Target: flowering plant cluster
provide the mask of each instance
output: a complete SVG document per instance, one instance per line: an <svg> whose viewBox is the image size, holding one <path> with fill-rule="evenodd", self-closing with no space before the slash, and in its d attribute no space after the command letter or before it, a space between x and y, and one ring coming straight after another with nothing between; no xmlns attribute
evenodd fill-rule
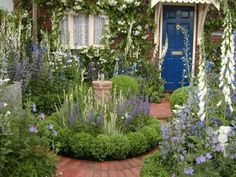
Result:
<svg viewBox="0 0 236 177"><path fill-rule="evenodd" d="M175 117L169 123L162 125L163 142L161 142L160 151L158 155L158 159L155 159L155 164L159 164L155 167L163 168L165 172L166 176L170 176L174 177L181 176L203 176L226 177L230 177L235 175L236 164L235 157L236 132L235 115L232 111L236 108L233 103L235 91L234 89L235 75L235 48L231 23L230 11L226 8L225 15L225 27L222 46L222 70L220 74L218 88L214 88L210 87L213 81L209 80L208 75L211 71L209 69L209 64L206 60L206 56L203 43L200 47L200 56L201 62L198 77L198 83L196 87L190 87L188 101L184 106L177 106L177 110L175 112ZM215 97L219 97L216 103Z"/></svg>
<svg viewBox="0 0 236 177"><path fill-rule="evenodd" d="M58 122L62 127L69 128L74 128L81 124L87 124L95 127L101 132L105 134L110 135L123 132L126 126L128 126L134 119L138 119L149 115L149 104L148 99L144 98L140 98L135 96L127 99L121 93L117 96L116 92L114 91L112 96L109 101L110 102L105 102L105 100L101 100L100 102L94 100L92 88L86 88L82 80L82 84L76 86L74 90L73 90L65 96L65 102L61 106L57 108Z"/></svg>

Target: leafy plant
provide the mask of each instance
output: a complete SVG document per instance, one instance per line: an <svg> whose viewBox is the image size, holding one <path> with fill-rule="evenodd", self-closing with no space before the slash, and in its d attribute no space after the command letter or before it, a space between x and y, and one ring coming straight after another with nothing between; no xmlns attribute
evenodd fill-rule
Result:
<svg viewBox="0 0 236 177"><path fill-rule="evenodd" d="M175 107L176 105L181 106L182 106L187 103L189 90L189 87L182 87L180 88L175 90L171 95L169 101L170 99L170 105L172 110L176 108Z"/></svg>
<svg viewBox="0 0 236 177"><path fill-rule="evenodd" d="M121 75L117 75L119 76L116 76L111 79L112 83L113 91L116 91L118 93L122 92L122 94L124 94L126 96L138 95L140 91L139 92L139 87L137 81L133 78L129 76Z"/></svg>
<svg viewBox="0 0 236 177"><path fill-rule="evenodd" d="M139 76L138 78L139 84L141 88L141 93L144 95L149 97L150 102L160 102L161 97L163 96L164 88L164 82L161 77L160 74L159 65L157 61L152 62L148 61L142 61L139 65L137 71L138 69L137 75Z"/></svg>

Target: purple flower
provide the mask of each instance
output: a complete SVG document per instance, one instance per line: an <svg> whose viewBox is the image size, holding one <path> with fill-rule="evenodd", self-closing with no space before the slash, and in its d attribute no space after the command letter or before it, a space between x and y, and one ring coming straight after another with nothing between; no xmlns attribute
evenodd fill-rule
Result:
<svg viewBox="0 0 236 177"><path fill-rule="evenodd" d="M183 161L185 160L183 159L185 159L183 155L180 155L180 160Z"/></svg>
<svg viewBox="0 0 236 177"><path fill-rule="evenodd" d="M53 130L54 126L54 125L50 123L50 124L47 125L48 130Z"/></svg>
<svg viewBox="0 0 236 177"><path fill-rule="evenodd" d="M36 104L34 102L32 105L32 109L35 113L37 111L36 106Z"/></svg>
<svg viewBox="0 0 236 177"><path fill-rule="evenodd" d="M217 144L215 148L216 151L218 152L222 152L223 150L223 149L220 144Z"/></svg>
<svg viewBox="0 0 236 177"><path fill-rule="evenodd" d="M205 155L208 160L212 159L212 155L210 153L206 153Z"/></svg>
<svg viewBox="0 0 236 177"><path fill-rule="evenodd" d="M33 134L37 134L38 133L38 129L33 125L30 125L29 130L29 132Z"/></svg>
<svg viewBox="0 0 236 177"><path fill-rule="evenodd" d="M193 175L194 171L195 170L191 167L186 168L184 169L184 173L188 175Z"/></svg>
<svg viewBox="0 0 236 177"><path fill-rule="evenodd" d="M103 113L100 113L99 116L98 116L96 121L97 125L98 126L102 126L104 123L104 117Z"/></svg>
<svg viewBox="0 0 236 177"><path fill-rule="evenodd" d="M202 155L200 156L195 159L197 164L200 164L206 162L206 157Z"/></svg>

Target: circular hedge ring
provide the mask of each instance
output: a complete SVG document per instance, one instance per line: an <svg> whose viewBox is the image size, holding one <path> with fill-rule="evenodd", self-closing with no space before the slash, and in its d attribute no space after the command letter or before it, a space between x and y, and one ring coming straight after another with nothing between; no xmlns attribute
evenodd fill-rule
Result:
<svg viewBox="0 0 236 177"><path fill-rule="evenodd" d="M77 133L70 130L60 130L56 141L60 144L60 153L65 155L69 155L76 158L84 159L88 159L101 161L108 160L119 160L124 159L142 154L148 151L157 147L159 142L161 138L160 131L160 124L158 120L153 119L148 122L148 124L143 127L139 130L135 132L130 132L126 134L117 134L109 136L103 134L99 134L96 136L92 136L91 134L83 132Z"/></svg>

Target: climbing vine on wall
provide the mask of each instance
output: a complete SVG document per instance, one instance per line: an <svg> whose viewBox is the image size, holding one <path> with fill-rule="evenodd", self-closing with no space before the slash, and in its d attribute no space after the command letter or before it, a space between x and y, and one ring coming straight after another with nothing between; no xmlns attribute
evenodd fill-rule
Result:
<svg viewBox="0 0 236 177"><path fill-rule="evenodd" d="M152 49L152 40L147 40L154 29L154 12L149 5L150 1L136 0L69 0L37 0L38 5L42 7L47 7L50 9L53 23L52 28L52 35L54 40L59 38L60 31L59 24L65 12L69 12L72 11L76 13L95 14L104 14L108 17L109 21L109 28L105 33L104 40L103 40L106 45L113 49L118 53L122 54L123 58L127 59L127 61L134 61L141 58L145 58L147 53ZM30 2L26 0L23 0L21 4L23 8L27 3L27 7L31 7L29 4Z"/></svg>

